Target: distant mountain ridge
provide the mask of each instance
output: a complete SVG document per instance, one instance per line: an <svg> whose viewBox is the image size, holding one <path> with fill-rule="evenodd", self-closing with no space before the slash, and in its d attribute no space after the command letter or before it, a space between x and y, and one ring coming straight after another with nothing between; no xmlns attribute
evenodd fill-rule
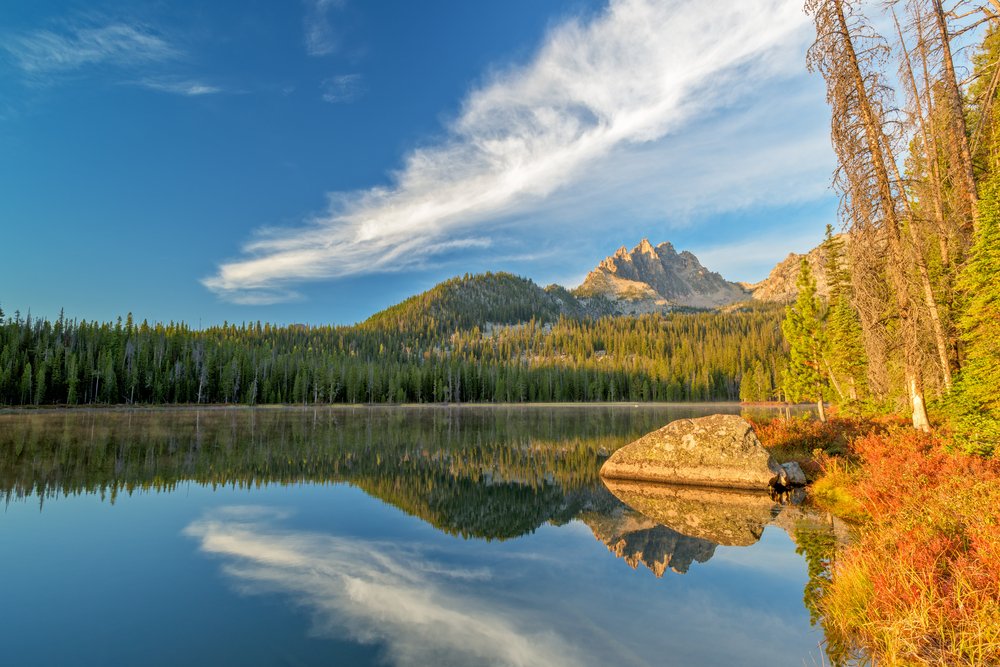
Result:
<svg viewBox="0 0 1000 667"><path fill-rule="evenodd" d="M797 283L802 256L805 256L810 266L811 272L817 283L817 294L825 298L829 296L829 288L826 277L825 265L826 261L826 250L822 244L803 254L791 253L774 267L765 279L756 283L741 283L741 286L752 293L754 299L759 301L787 303L793 301L797 295ZM849 236L841 235L842 241L847 244Z"/></svg>
<svg viewBox="0 0 1000 667"><path fill-rule="evenodd" d="M563 316L576 319L609 315L634 315L669 312L676 309L715 309L751 301L784 303L794 299L801 255L792 253L776 266L767 278L757 283L735 283L703 266L696 256L688 251L677 252L669 241L653 246L647 238L643 240L630 251L623 246L592 270L580 286L571 290L555 284L543 288L529 279L502 272L468 275L449 279L422 293L409 298L374 315L360 325L364 328L418 329L440 331L518 324L532 320L543 324L556 321ZM823 267L825 254L820 246L805 254L817 280L819 294L826 297L827 289Z"/></svg>

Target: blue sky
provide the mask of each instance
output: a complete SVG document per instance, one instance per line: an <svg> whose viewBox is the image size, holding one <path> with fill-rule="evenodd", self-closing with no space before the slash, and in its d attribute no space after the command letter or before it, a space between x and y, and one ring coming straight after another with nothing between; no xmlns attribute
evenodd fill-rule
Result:
<svg viewBox="0 0 1000 667"><path fill-rule="evenodd" d="M790 251L804 251L820 240L826 222L835 222L835 201L828 187L833 166L822 81L806 72L804 54L813 34L799 0L639 0L367 1L43 2L11 0L0 11L0 304L6 310L107 320L128 312L152 320L351 323L455 274L505 269L537 280L574 286L605 256L644 237L694 251L710 268L733 280L757 280Z"/></svg>

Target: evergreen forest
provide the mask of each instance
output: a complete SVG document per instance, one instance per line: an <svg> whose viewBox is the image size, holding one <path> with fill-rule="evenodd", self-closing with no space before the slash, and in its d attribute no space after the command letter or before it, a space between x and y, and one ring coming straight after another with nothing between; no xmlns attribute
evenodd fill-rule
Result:
<svg viewBox="0 0 1000 667"><path fill-rule="evenodd" d="M258 323L226 324L197 331L184 324L135 322L131 315L112 323L59 318L55 321L14 315L0 319L0 405L169 404L272 404L657 401L767 400L773 397L785 353L780 327L782 312L775 306L750 305L727 312L687 312L639 316L582 316L577 305L567 314L563 300L525 280L504 274L459 277L354 326L276 326ZM747 373L754 379L741 390L741 380Z"/></svg>

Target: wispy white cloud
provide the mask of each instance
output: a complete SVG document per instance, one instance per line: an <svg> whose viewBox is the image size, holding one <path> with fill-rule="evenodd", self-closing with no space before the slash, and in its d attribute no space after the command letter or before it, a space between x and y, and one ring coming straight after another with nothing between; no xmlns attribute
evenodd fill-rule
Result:
<svg viewBox="0 0 1000 667"><path fill-rule="evenodd" d="M186 96L198 96L218 94L225 92L222 88L196 80L164 78L145 78L134 82L135 85L155 91Z"/></svg>
<svg viewBox="0 0 1000 667"><path fill-rule="evenodd" d="M332 11L343 7L343 0L305 0L306 10L304 21L306 50L309 55L316 56L328 55L336 51L339 45L337 34L332 24L329 16Z"/></svg>
<svg viewBox="0 0 1000 667"><path fill-rule="evenodd" d="M693 0L612 0L606 11L588 22L570 19L551 31L530 63L495 74L487 83L470 92L441 142L410 152L391 186L331 195L329 211L294 229L269 230L245 246L246 257L225 263L202 283L225 299L237 299L245 292L278 294L294 283L365 273L414 268L447 244L459 243L469 235L491 235L504 228L496 223L519 218L537 229L557 205L563 208L553 218L583 214L588 198L602 197L599 206L630 205L644 192L667 191L652 198L659 212L684 212L709 202L721 211L754 203L761 180L769 184L766 192L784 200L818 195L827 181L816 187L817 162L827 169L826 130L763 140L754 124L783 103L760 93L769 83L803 76L803 54L811 33L799 0L745 0L739 3ZM713 136L729 134L736 164L711 163L710 156L726 153ZM717 117L715 126L698 126L699 121L722 109L734 115ZM675 174L687 188L661 180ZM624 187L611 190L605 183L618 181ZM702 175L692 187L692 172Z"/></svg>
<svg viewBox="0 0 1000 667"><path fill-rule="evenodd" d="M353 73L330 77L322 81L320 86L323 100L330 103L346 103L356 101L364 92L363 79L361 74Z"/></svg>
<svg viewBox="0 0 1000 667"><path fill-rule="evenodd" d="M28 76L41 76L70 72L86 66L105 64L130 67L140 64L168 60L180 56L179 50L147 26L122 22L115 22L102 25L65 25L59 30L40 30L18 34L6 34L0 43L0 47L9 53L18 67Z"/></svg>
<svg viewBox="0 0 1000 667"><path fill-rule="evenodd" d="M391 544L276 528L271 522L280 517L265 509L224 509L191 524L184 532L199 541L201 551L227 559L223 569L245 593L277 592L289 595L313 615L313 632L321 636L347 637L362 643L381 646L388 663L403 666L413 665L488 664L551 667L594 663L556 631L539 626L528 610L508 606L493 596L476 595L465 589L470 583L488 581L492 575L488 568L465 569L431 559L420 550Z"/></svg>
<svg viewBox="0 0 1000 667"><path fill-rule="evenodd" d="M232 294L229 300L233 303L240 305L256 306L269 305L277 303L284 303L300 301L304 298L302 294L292 289L283 289L272 288L264 290L242 290L237 293Z"/></svg>

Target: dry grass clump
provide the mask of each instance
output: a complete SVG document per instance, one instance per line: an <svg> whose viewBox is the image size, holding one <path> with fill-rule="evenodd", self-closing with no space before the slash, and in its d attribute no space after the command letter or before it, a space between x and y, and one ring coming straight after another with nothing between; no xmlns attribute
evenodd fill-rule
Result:
<svg viewBox="0 0 1000 667"><path fill-rule="evenodd" d="M814 503L823 509L849 521L856 523L864 521L867 517L864 507L854 493L854 488L862 473L861 465L844 457L827 455L817 449L814 455L815 462L821 472L810 488L810 497Z"/></svg>
<svg viewBox="0 0 1000 667"><path fill-rule="evenodd" d="M1000 665L1000 462L946 451L943 441L905 428L858 437L850 444L861 465L846 482L846 495L857 500L867 519L857 541L839 557L820 603L827 629L867 648L880 664Z"/></svg>

